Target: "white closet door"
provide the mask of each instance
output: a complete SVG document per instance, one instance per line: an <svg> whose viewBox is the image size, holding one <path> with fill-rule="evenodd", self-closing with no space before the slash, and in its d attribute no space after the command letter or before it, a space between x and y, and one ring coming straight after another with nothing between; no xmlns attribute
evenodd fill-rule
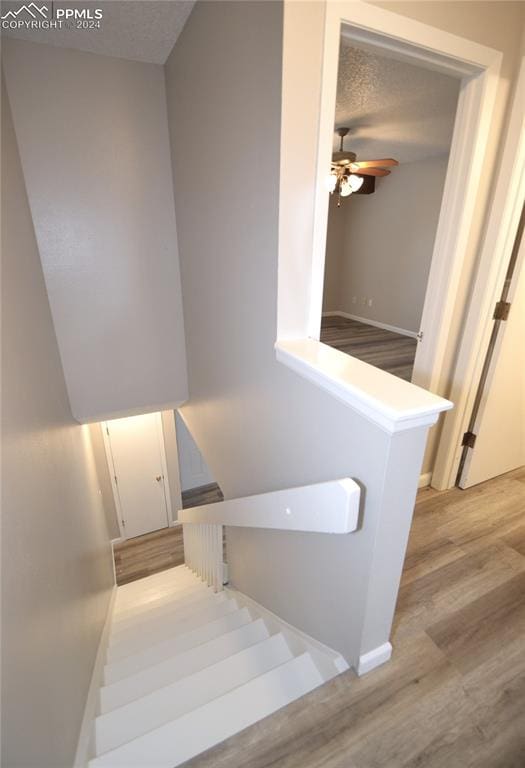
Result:
<svg viewBox="0 0 525 768"><path fill-rule="evenodd" d="M107 439L106 447L110 452L110 472L113 476L117 504L120 508L122 529L126 538L131 538L168 526L167 480L165 476L164 448L160 414L155 413L109 421L105 425Z"/></svg>
<svg viewBox="0 0 525 768"><path fill-rule="evenodd" d="M508 320L501 324L498 341L484 388L480 407L474 431L477 437L474 448L469 451L459 483L460 487L466 488L509 471L525 464L525 271L523 255L524 245L522 242L520 259L516 268L513 296L509 296L511 307Z"/></svg>

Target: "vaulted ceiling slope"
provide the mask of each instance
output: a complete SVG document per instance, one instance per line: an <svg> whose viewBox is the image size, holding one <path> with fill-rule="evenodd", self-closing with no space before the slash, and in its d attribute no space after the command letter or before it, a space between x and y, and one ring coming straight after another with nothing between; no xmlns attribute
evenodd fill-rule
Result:
<svg viewBox="0 0 525 768"><path fill-rule="evenodd" d="M347 45L344 41L340 53L335 122L335 126L349 126L351 130L345 141L345 148L355 152L359 159L393 157L404 163L447 154L451 143L459 90L459 81L453 77ZM335 150L340 139L334 136Z"/></svg>
<svg viewBox="0 0 525 768"><path fill-rule="evenodd" d="M64 24L61 29L30 29L2 30L2 35L105 55L151 63L164 64L185 24L194 4L194 0L134 0L130 2L119 0L80 1L73 3L48 0L41 5L46 5L48 16L55 15L58 8L102 9L102 18L100 28L92 29L80 29ZM16 2L2 2L2 16L11 9L18 10L22 4L20 0Z"/></svg>

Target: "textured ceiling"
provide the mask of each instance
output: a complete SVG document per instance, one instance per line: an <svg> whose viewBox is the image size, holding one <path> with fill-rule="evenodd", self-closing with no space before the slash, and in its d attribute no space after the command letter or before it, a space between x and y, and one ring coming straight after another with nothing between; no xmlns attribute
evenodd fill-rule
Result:
<svg viewBox="0 0 525 768"><path fill-rule="evenodd" d="M54 2L43 0L48 8L48 14L60 7L102 9L103 15L100 29L85 30L68 28L41 30L2 30L2 35L58 46L72 48L95 53L140 61L161 64L165 62L191 11L195 0L100 0L96 2L71 1L67 2ZM4 2L2 4L2 15L11 9L19 9L22 2Z"/></svg>
<svg viewBox="0 0 525 768"><path fill-rule="evenodd" d="M349 126L351 130L344 143L344 148L355 152L360 160L392 157L404 163L449 153L459 90L459 81L443 74L342 44L340 52L335 127ZM338 148L339 138L334 136L334 148Z"/></svg>

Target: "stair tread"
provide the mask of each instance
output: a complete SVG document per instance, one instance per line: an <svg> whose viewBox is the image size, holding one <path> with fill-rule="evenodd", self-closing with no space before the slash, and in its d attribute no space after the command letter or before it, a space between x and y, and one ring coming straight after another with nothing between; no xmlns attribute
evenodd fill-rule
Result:
<svg viewBox="0 0 525 768"><path fill-rule="evenodd" d="M162 601L159 605L151 604L144 606L143 610L132 615L113 619L111 633L118 633L129 628L139 626L143 624L172 614L180 610L183 610L204 601L214 598L221 598L227 594L223 591L216 594L212 589L209 589L188 594L184 597L177 597L171 600Z"/></svg>
<svg viewBox="0 0 525 768"><path fill-rule="evenodd" d="M96 736L97 754L104 753L178 718L258 676L290 660L293 656L282 634L278 633L270 637L174 683L165 685L143 697L96 718Z"/></svg>
<svg viewBox="0 0 525 768"><path fill-rule="evenodd" d="M101 713L105 713L150 693L165 684L169 684L201 670L253 644L269 637L268 630L262 618L256 620L231 630L164 661L144 669L112 684L102 687L99 692Z"/></svg>
<svg viewBox="0 0 525 768"><path fill-rule="evenodd" d="M183 585L193 583L202 583L201 579L187 569L183 571L174 572L170 569L165 571L132 581L122 585L118 588L119 599L124 600L130 596L141 592L173 585Z"/></svg>
<svg viewBox="0 0 525 768"><path fill-rule="evenodd" d="M189 581L186 583L169 583L140 589L128 594L124 597L119 594L117 589L117 595L115 603L115 611L117 615L141 605L161 599L169 598L169 595L180 596L194 592L207 590L209 588L205 584L199 581Z"/></svg>
<svg viewBox="0 0 525 768"><path fill-rule="evenodd" d="M109 647L113 646L137 635L147 632L151 634L158 629L168 632L169 626L174 626L197 614L201 613L227 602L233 597L224 591L218 594L211 593L198 600L193 600L187 603L178 604L176 603L166 610L148 617L142 621L122 626L116 626L112 628L109 641Z"/></svg>
<svg viewBox="0 0 525 768"><path fill-rule="evenodd" d="M132 766L171 768L176 766L272 713L320 685L323 681L310 655L304 653L267 672L173 721L89 761L89 768Z"/></svg>
<svg viewBox="0 0 525 768"><path fill-rule="evenodd" d="M140 652L146 648L153 646L161 642L167 642L231 613L239 609L237 602L233 597L224 601L215 603L195 612L164 624L134 632L131 636L127 636L109 647L107 651L107 663L112 663L118 659L122 659Z"/></svg>

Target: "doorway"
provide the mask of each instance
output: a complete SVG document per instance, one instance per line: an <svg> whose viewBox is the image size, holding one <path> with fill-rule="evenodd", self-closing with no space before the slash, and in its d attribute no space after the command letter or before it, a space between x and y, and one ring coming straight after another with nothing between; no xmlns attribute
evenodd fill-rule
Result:
<svg viewBox="0 0 525 768"><path fill-rule="evenodd" d="M106 453L121 536L124 539L134 538L169 526L172 518L171 500L161 416L160 412L112 420L102 424Z"/></svg>
<svg viewBox="0 0 525 768"><path fill-rule="evenodd" d="M392 58L385 49L370 47L362 48L342 33L339 53L331 167L327 180L329 199L320 341L408 381L412 381L417 348L424 336L421 324L454 129L460 85L459 78L426 67L420 63Z"/></svg>

